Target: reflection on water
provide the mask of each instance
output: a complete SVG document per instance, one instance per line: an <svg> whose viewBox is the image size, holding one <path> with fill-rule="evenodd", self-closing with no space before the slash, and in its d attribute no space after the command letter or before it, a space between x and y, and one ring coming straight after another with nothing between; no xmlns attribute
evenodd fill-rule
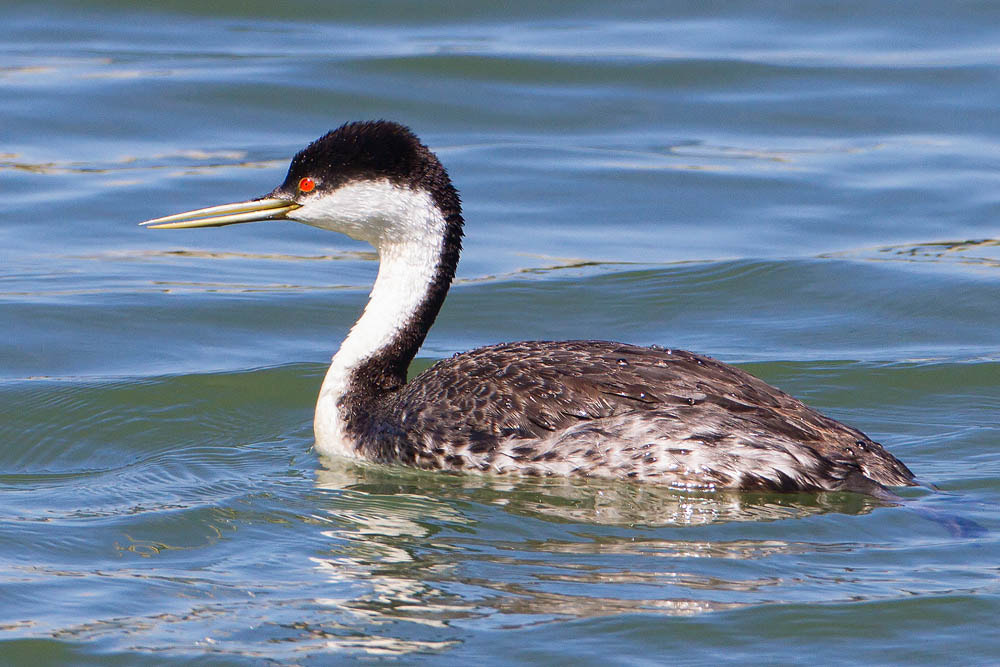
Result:
<svg viewBox="0 0 1000 667"><path fill-rule="evenodd" d="M674 615L691 615L788 600L802 596L801 585L778 562L806 554L841 554L853 551L854 545L813 543L773 539L699 539L687 532L694 527L741 522L768 522L828 513L865 514L880 506L877 500L851 494L688 494L648 485L572 480L516 480L435 474L330 460L317 472L316 487L330 493L323 518L337 527L323 532L330 541L329 552L312 559L327 582L366 584L352 596L317 601L354 618L353 627L366 626L367 633L327 637L330 646L376 653L439 650L460 638L463 629L524 626L538 623L641 612ZM411 624L451 631L454 638L431 644L411 638ZM680 529L675 539L665 538L659 529ZM741 562L758 561L761 565L748 570Z"/></svg>
<svg viewBox="0 0 1000 667"><path fill-rule="evenodd" d="M337 489L366 494L359 507L378 507L389 499L394 510L407 516L447 518L443 515L424 514L432 510L446 513L448 522L456 520L455 509L442 510L441 500L457 500L501 507L510 514L550 521L630 526L685 526L744 521L771 521L831 512L862 514L884 504L869 497L847 493L798 494L715 492L683 492L651 484L639 484L610 481L561 478L539 480L466 475L431 474L415 470L364 465L324 458L325 468L317 471L317 486L329 490ZM405 497L418 505L417 511L405 512L400 504ZM385 534L386 529L379 523L376 532Z"/></svg>

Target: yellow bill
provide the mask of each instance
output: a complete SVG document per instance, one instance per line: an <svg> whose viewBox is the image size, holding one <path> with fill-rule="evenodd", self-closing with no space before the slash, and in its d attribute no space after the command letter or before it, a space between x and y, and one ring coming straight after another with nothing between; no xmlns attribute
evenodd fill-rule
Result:
<svg viewBox="0 0 1000 667"><path fill-rule="evenodd" d="M278 198L264 198L242 202L209 207L149 220L139 224L151 229L173 229L222 226L243 223L279 219L283 219L287 213L302 206L290 200Z"/></svg>

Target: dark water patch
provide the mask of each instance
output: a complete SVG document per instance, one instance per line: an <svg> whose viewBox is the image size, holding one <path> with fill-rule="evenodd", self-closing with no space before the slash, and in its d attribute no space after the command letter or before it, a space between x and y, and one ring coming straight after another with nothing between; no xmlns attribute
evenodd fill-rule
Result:
<svg viewBox="0 0 1000 667"><path fill-rule="evenodd" d="M194 455L210 460L226 453L217 443L230 443L261 436L261 425L277 418L284 420L286 432L270 435L285 435L298 432L314 401L313 387L320 369L308 366L289 366L245 372L174 376L138 380L82 381L37 380L6 382L2 388L9 417L0 428L0 436L7 444L3 454L13 457L4 464L9 472L62 473L77 469L76 463L105 464L127 452L135 461L177 453L176 445L196 447Z"/></svg>
<svg viewBox="0 0 1000 667"><path fill-rule="evenodd" d="M917 271L898 274L892 268L858 262L813 260L763 262L744 260L732 262L694 263L663 267L603 272L598 269L582 279L556 271L546 274L544 283L522 281L457 287L430 339L442 331L460 340L471 332L458 330L453 322L477 321L494 321L492 339L468 340L467 346L528 337L548 339L617 337L631 342L680 347L732 360L745 360L791 353L797 358L847 358L881 360L899 360L941 357L991 358L997 310L980 307L995 289L994 281L961 275L927 275ZM506 315L519 313L513 322Z"/></svg>

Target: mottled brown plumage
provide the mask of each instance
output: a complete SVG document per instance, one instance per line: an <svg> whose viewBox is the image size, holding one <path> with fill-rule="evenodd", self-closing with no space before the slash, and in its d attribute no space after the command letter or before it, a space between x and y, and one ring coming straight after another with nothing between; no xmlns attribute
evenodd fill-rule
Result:
<svg viewBox="0 0 1000 667"><path fill-rule="evenodd" d="M682 488L725 488L789 490L851 490L881 495L880 485L912 484L912 472L861 432L826 417L787 394L732 366L687 351L640 347L604 341L512 342L478 349L438 363L382 402L369 408L356 427L366 458L387 462L402 462L424 468L529 475L581 475L654 481Z"/></svg>

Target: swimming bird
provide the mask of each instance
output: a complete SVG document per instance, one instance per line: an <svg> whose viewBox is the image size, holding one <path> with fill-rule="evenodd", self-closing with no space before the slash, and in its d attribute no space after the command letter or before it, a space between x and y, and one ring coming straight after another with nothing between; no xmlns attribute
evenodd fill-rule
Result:
<svg viewBox="0 0 1000 667"><path fill-rule="evenodd" d="M464 226L459 195L440 161L407 127L388 121L349 122L313 142L293 157L284 182L263 197L150 220L141 224L157 229L209 227L268 220L292 220L368 242L377 249L380 265L367 305L334 356L319 393L314 422L316 449L323 454L437 470L532 476L590 476L660 483L676 488L699 490L853 491L881 497L893 497L885 487L916 484L909 468L862 432L827 417L746 372L706 356L681 350L592 340L514 342L491 345L444 359L407 383L407 371L442 306L458 265Z"/></svg>

